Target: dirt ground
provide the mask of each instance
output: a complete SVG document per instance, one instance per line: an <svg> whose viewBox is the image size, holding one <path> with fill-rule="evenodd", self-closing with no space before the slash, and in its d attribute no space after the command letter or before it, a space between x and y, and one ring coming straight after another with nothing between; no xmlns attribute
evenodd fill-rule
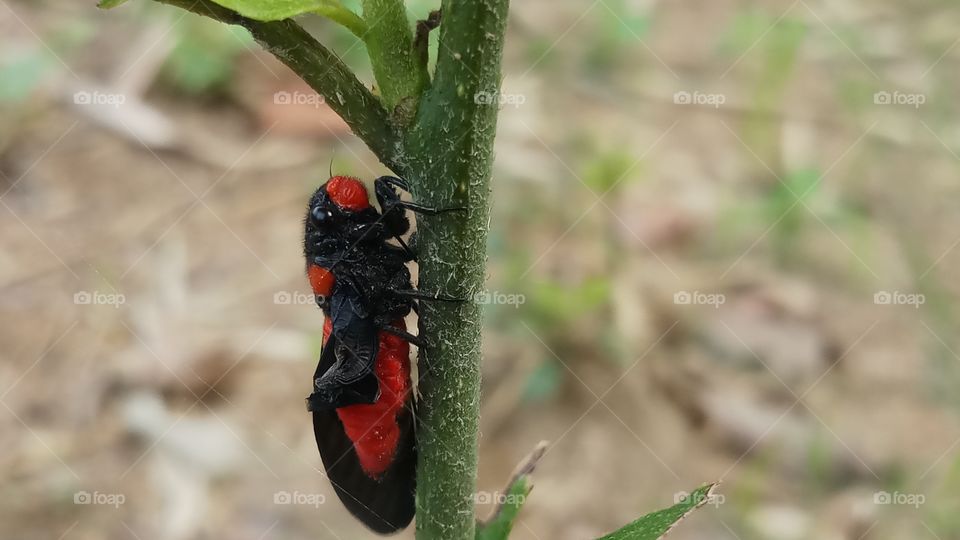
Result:
<svg viewBox="0 0 960 540"><path fill-rule="evenodd" d="M960 128L956 96L960 77L960 10L947 1L789 1L525 0L511 6L493 187L478 512L484 516L516 463L541 440L551 441L513 538L534 540L595 538L708 482L721 481L716 498L670 533L671 539L960 539L960 412L956 269L960 263ZM0 539L347 539L372 537L343 510L323 476L303 401L318 354L322 317L309 297L301 253L302 215L308 195L333 171L371 179L386 172L318 97L245 36L141 0L104 13L93 2L0 0L0 448ZM362 47L326 21L308 18L305 24L371 81ZM425 15L432 2L409 2L413 15ZM276 101L277 91L296 97L290 104ZM284 492L303 504L282 504Z"/></svg>

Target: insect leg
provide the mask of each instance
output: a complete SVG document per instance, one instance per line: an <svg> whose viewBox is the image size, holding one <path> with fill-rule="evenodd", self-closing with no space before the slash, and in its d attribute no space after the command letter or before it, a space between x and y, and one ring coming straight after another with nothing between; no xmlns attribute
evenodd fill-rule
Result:
<svg viewBox="0 0 960 540"><path fill-rule="evenodd" d="M417 213L428 215L437 215L450 212L461 211L466 211L467 207L457 207L435 208L429 207L415 203L403 201L399 201L395 206Z"/></svg>
<svg viewBox="0 0 960 540"><path fill-rule="evenodd" d="M410 191L409 183L399 178L388 176L383 176L375 180L375 188L378 201L383 209L384 213L389 213L392 209L397 207L426 215L436 215L447 212L467 210L465 207L435 208L425 206L417 203L402 201L394 188L398 188L408 192Z"/></svg>
<svg viewBox="0 0 960 540"><path fill-rule="evenodd" d="M385 324L379 327L383 331L393 334L415 345L419 348L427 348L426 342L417 336L388 324Z"/></svg>
<svg viewBox="0 0 960 540"><path fill-rule="evenodd" d="M451 296L437 293L428 293L417 290L399 289L387 289L395 294L421 300L434 300L448 302L465 302L466 299Z"/></svg>
<svg viewBox="0 0 960 540"><path fill-rule="evenodd" d="M404 180L400 178L391 176L383 176L376 179L375 182L381 182L387 185L397 187L405 191L409 192L410 190L409 184Z"/></svg>

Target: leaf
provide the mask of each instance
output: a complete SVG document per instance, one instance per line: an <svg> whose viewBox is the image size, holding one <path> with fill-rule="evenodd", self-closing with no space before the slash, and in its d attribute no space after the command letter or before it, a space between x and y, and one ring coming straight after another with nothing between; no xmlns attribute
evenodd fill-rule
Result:
<svg viewBox="0 0 960 540"><path fill-rule="evenodd" d="M476 529L476 540L506 540L523 503L530 492L532 485L528 477L524 476L516 480L510 487L502 504L492 519Z"/></svg>
<svg viewBox="0 0 960 540"><path fill-rule="evenodd" d="M98 8L103 9L111 9L120 5L126 2L128 0L100 0L97 5Z"/></svg>
<svg viewBox="0 0 960 540"><path fill-rule="evenodd" d="M485 521L479 522L476 529L475 540L506 540L510 532L522 506L533 487L531 475L539 461L546 452L548 445L547 441L541 441L530 454L526 456L514 472L509 483L505 494L492 516Z"/></svg>
<svg viewBox="0 0 960 540"><path fill-rule="evenodd" d="M666 509L648 514L616 531L597 540L656 540L662 537L691 512L707 503L717 483L705 485L684 497L682 501Z"/></svg>
<svg viewBox="0 0 960 540"><path fill-rule="evenodd" d="M337 0L212 0L217 4L232 10L245 17L265 22L281 20L308 13L314 13L330 19L342 25L362 39L366 33L368 28L364 20ZM101 0L105 2L113 2L126 0Z"/></svg>

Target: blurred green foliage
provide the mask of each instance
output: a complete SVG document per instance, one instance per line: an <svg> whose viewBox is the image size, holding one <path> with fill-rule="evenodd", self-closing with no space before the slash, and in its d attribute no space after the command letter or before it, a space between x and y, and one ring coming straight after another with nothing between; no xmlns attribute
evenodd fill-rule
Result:
<svg viewBox="0 0 960 540"><path fill-rule="evenodd" d="M648 11L640 9L635 2L624 0L605 0L596 7L593 15L598 27L590 40L585 42L586 51L583 68L589 74L596 77L603 77L614 73L614 69L620 61L633 57L631 53L634 47L643 45L639 42L646 37L651 26L652 19Z"/></svg>
<svg viewBox="0 0 960 540"><path fill-rule="evenodd" d="M253 39L246 30L235 26L227 26L206 18L196 17L186 17L177 26L176 44L167 60L165 67L165 74L179 90L192 94L202 94L223 89L231 79L234 71L234 61L238 54L253 44Z"/></svg>
<svg viewBox="0 0 960 540"><path fill-rule="evenodd" d="M960 538L960 457L953 460L947 473L938 479L938 483L927 497L923 507L924 521L929 524L931 531L942 538ZM914 488L913 492L923 492Z"/></svg>
<svg viewBox="0 0 960 540"><path fill-rule="evenodd" d="M585 184L599 196L604 194L613 189L624 186L630 178L634 177L638 169L635 156L622 148L607 152L599 151L592 153L592 157L588 157L581 178Z"/></svg>
<svg viewBox="0 0 960 540"><path fill-rule="evenodd" d="M779 123L770 121L768 115L780 110L785 89L795 70L800 49L809 30L804 21L788 16L779 19L755 8L746 8L737 13L718 45L720 53L738 61L748 62L750 56L756 54L762 58L753 83L753 95L750 101L752 113L747 116L743 129L745 142L763 162L774 168L779 155L777 150L780 139L776 133Z"/></svg>
<svg viewBox="0 0 960 540"><path fill-rule="evenodd" d="M537 367L529 376L523 390L522 396L525 401L532 402L538 402L547 400L557 395L564 380L565 371L551 355L543 359Z"/></svg>
<svg viewBox="0 0 960 540"><path fill-rule="evenodd" d="M34 90L41 82L44 76L53 68L56 61L50 54L36 50L30 50L6 59L0 63L0 103L18 103L27 99Z"/></svg>

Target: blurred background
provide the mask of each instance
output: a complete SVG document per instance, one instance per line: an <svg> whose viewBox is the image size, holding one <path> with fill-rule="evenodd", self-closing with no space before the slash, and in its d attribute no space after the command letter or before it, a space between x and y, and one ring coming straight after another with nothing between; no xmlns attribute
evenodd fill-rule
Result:
<svg viewBox="0 0 960 540"><path fill-rule="evenodd" d="M522 0L511 6L505 60L495 172L487 304L478 512L485 516L516 463L542 439L552 441L513 537L521 539L590 539L673 502L703 482L722 480L717 496L670 535L677 539L843 539L960 538L960 370L956 272L960 259L960 128L956 96L960 79L960 10L946 0L903 1L645 0ZM322 321L303 274L301 220L307 198L332 170L369 179L386 172L319 97L239 30L142 0L103 13L92 0L0 0L0 486L0 538L23 539L346 539L371 537L342 508L323 476L303 401L318 356ZM372 82L364 48L350 33L322 19L306 17L302 23ZM412 17L423 18L436 2L408 1Z"/></svg>

